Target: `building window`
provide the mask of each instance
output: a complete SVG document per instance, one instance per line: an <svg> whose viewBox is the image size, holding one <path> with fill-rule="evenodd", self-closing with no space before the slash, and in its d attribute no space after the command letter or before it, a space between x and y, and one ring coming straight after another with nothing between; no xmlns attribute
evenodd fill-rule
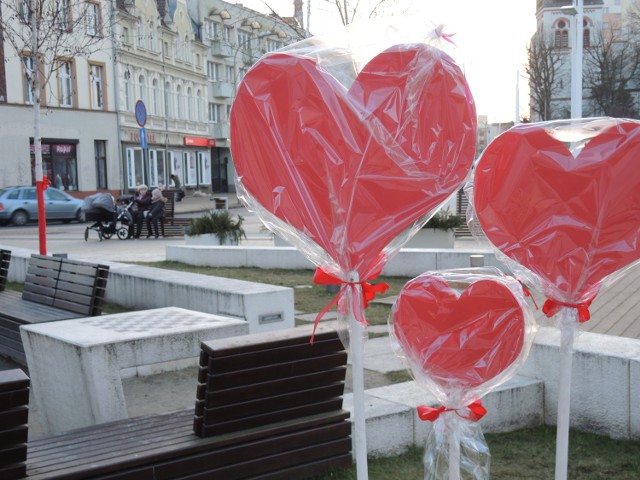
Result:
<svg viewBox="0 0 640 480"><path fill-rule="evenodd" d="M95 140L94 143L95 154L96 168L96 189L107 189L107 170L106 147L106 141L102 140Z"/></svg>
<svg viewBox="0 0 640 480"><path fill-rule="evenodd" d="M234 67L229 65L226 65L225 67L226 77L227 81L231 83L235 82L234 81Z"/></svg>
<svg viewBox="0 0 640 480"><path fill-rule="evenodd" d="M220 24L210 19L209 19L205 21L205 29L207 38L211 40L219 38Z"/></svg>
<svg viewBox="0 0 640 480"><path fill-rule="evenodd" d="M157 79L153 79L152 84L152 96L151 113L157 115L161 115L160 106L160 95L158 81Z"/></svg>
<svg viewBox="0 0 640 480"><path fill-rule="evenodd" d="M226 104L226 120L228 121L230 120L231 106L230 104Z"/></svg>
<svg viewBox="0 0 640 480"><path fill-rule="evenodd" d="M233 27L231 26L225 25L224 27L223 36L223 40L227 42L228 43L233 43Z"/></svg>
<svg viewBox="0 0 640 480"><path fill-rule="evenodd" d="M87 35L94 36L99 36L101 32L100 25L101 25L100 10L100 5L96 3L88 2L86 5L86 31Z"/></svg>
<svg viewBox="0 0 640 480"><path fill-rule="evenodd" d="M90 64L91 101L92 107L94 109L102 110L105 108L104 95L103 65Z"/></svg>
<svg viewBox="0 0 640 480"><path fill-rule="evenodd" d="M31 81L34 70L34 62L33 57L29 56L22 56L23 64L23 78L24 102L27 104L34 104L34 94Z"/></svg>
<svg viewBox="0 0 640 480"><path fill-rule="evenodd" d="M197 119L198 122L201 122L203 119L203 104L202 95L200 90L198 90L196 96Z"/></svg>
<svg viewBox="0 0 640 480"><path fill-rule="evenodd" d="M70 0L58 0L56 3L56 10L54 13L56 16L56 24L59 29L65 31L69 31L71 24L71 13Z"/></svg>
<svg viewBox="0 0 640 480"><path fill-rule="evenodd" d="M207 71L209 80L214 81L218 81L219 79L219 64L212 62L209 61L207 64Z"/></svg>
<svg viewBox="0 0 640 480"><path fill-rule="evenodd" d="M18 6L19 10L19 14L20 20L24 23L29 23L31 18L30 15L29 0L19 0L19 4Z"/></svg>
<svg viewBox="0 0 640 480"><path fill-rule="evenodd" d="M212 123L219 123L221 120L220 116L221 110L221 105L219 104L213 103L209 103L209 122Z"/></svg>
<svg viewBox="0 0 640 480"><path fill-rule="evenodd" d="M198 181L199 185L211 185L211 168L209 156L206 152L197 152L198 168Z"/></svg>
<svg viewBox="0 0 640 480"><path fill-rule="evenodd" d="M122 43L125 45L130 45L131 41L130 36L130 32L128 28L126 27L122 27Z"/></svg>
<svg viewBox="0 0 640 480"><path fill-rule="evenodd" d="M267 42L267 51L272 52L270 51L275 51L281 48L281 43L275 40L273 40L269 39Z"/></svg>
<svg viewBox="0 0 640 480"><path fill-rule="evenodd" d="M557 48L569 48L569 24L566 20L562 19L555 24L554 30L554 46Z"/></svg>
<svg viewBox="0 0 640 480"><path fill-rule="evenodd" d="M134 101L133 103L134 89L133 82L128 66L124 72L125 84L125 106L126 110L131 111L133 110L134 106L133 107Z"/></svg>
<svg viewBox="0 0 640 480"><path fill-rule="evenodd" d="M59 99L60 106L67 107L72 107L74 99L73 92L74 94L73 81L73 74L72 63L69 61L61 61L58 72L59 84L59 90L60 94Z"/></svg>
<svg viewBox="0 0 640 480"><path fill-rule="evenodd" d="M251 34L248 32L242 30L238 30L238 43L240 48L245 49L250 49L251 47Z"/></svg>
<svg viewBox="0 0 640 480"><path fill-rule="evenodd" d="M174 46L175 58L178 60L182 59L181 58L181 48L179 38L176 37L174 40Z"/></svg>
<svg viewBox="0 0 640 480"><path fill-rule="evenodd" d="M183 103L182 90L180 85L179 84L176 88L176 118L179 119L183 119L184 117Z"/></svg>
<svg viewBox="0 0 640 480"><path fill-rule="evenodd" d="M165 58L170 58L171 54L169 43L170 42L164 41L163 44L163 54Z"/></svg>
<svg viewBox="0 0 640 480"><path fill-rule="evenodd" d="M193 102L194 102L192 90L190 86L187 90L187 120L194 120L194 107Z"/></svg>
<svg viewBox="0 0 640 480"><path fill-rule="evenodd" d="M188 35L185 35L184 40L184 60L189 63L193 62L192 61L191 54L191 43Z"/></svg>
<svg viewBox="0 0 640 480"><path fill-rule="evenodd" d="M156 43L155 26L153 22L149 22L149 50L153 52L155 52L156 48Z"/></svg>
<svg viewBox="0 0 640 480"><path fill-rule="evenodd" d="M137 25L137 37L136 41L137 47L141 47L140 48L144 47L144 25L142 19L138 18Z"/></svg>
<svg viewBox="0 0 640 480"><path fill-rule="evenodd" d="M140 74L138 84L139 90L138 95L138 99L144 101L146 100L145 90L146 90L145 78L142 74L141 76Z"/></svg>
<svg viewBox="0 0 640 480"><path fill-rule="evenodd" d="M172 117L173 115L173 110L172 105L173 101L172 96L172 90L170 82L165 82L164 96L165 112L167 117Z"/></svg>

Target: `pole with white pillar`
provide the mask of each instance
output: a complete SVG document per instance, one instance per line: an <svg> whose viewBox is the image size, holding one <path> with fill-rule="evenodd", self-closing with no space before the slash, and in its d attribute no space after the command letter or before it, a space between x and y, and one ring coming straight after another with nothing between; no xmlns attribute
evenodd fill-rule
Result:
<svg viewBox="0 0 640 480"><path fill-rule="evenodd" d="M573 35L571 58L571 119L582 118L582 100L583 60L583 0L574 0L573 5L575 9L574 22L572 31Z"/></svg>

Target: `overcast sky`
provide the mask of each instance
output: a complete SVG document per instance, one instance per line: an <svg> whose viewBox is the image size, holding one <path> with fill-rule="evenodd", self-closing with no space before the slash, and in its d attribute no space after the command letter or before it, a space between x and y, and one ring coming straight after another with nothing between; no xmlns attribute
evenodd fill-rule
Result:
<svg viewBox="0 0 640 480"><path fill-rule="evenodd" d="M444 24L446 32L455 34L452 38L464 59L464 66L477 107L478 114L487 114L491 122L511 121L515 119L516 97L516 82L518 70L523 76L526 59L525 47L535 30L535 0L413 0L400 0L409 15L418 16L437 24ZM311 0L311 29L313 34L323 34L341 26L333 0ZM293 0L266 0L268 4L281 16L293 16ZM528 115L527 80L520 78L520 115ZM259 11L267 11L264 0L245 0L239 3ZM303 9L306 15L308 0L304 0Z"/></svg>

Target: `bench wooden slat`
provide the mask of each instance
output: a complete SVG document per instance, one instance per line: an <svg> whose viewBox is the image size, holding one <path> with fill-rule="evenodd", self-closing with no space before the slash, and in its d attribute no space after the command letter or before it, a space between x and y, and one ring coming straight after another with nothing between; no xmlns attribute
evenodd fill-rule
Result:
<svg viewBox="0 0 640 480"><path fill-rule="evenodd" d="M4 249L0 249L0 291L4 291L6 287L7 280L11 257L11 251Z"/></svg>

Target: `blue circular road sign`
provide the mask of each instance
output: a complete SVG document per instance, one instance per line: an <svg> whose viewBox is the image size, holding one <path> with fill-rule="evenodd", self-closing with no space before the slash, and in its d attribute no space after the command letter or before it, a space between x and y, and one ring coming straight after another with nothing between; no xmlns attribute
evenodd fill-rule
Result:
<svg viewBox="0 0 640 480"><path fill-rule="evenodd" d="M135 108L135 114L136 120L138 124L140 127L144 127L146 123L147 118L147 114L145 105L143 101L139 99L136 103Z"/></svg>

